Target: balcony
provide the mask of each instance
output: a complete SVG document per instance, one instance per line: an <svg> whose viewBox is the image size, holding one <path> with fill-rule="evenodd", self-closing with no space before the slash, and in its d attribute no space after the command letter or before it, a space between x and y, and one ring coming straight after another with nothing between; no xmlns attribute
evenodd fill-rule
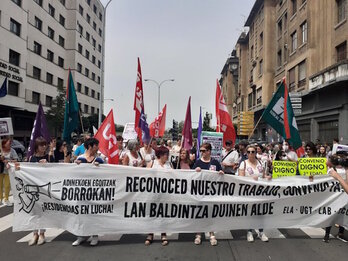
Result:
<svg viewBox="0 0 348 261"><path fill-rule="evenodd" d="M341 62L333 65L310 77L309 80L309 91L314 90L322 88L327 86L333 83L343 81L347 81L348 79L348 60L345 60Z"/></svg>

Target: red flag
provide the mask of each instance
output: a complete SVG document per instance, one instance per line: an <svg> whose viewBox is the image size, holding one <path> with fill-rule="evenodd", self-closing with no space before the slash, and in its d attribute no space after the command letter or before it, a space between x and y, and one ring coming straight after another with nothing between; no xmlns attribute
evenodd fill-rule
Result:
<svg viewBox="0 0 348 261"><path fill-rule="evenodd" d="M135 110L135 130L138 134L138 137L141 142L142 138L142 132L140 128L139 127L139 122L142 109L145 114L144 106L143 95L142 75L141 72L140 60L138 57L138 66L137 77L135 93L134 101L134 105L133 109Z"/></svg>
<svg viewBox="0 0 348 261"><path fill-rule="evenodd" d="M166 105L165 105L162 110L152 123L150 125L150 133L151 137L156 138L163 137L165 130L166 112Z"/></svg>
<svg viewBox="0 0 348 261"><path fill-rule="evenodd" d="M108 163L111 164L118 164L119 162L119 152L117 144L115 127L113 114L113 110L111 108L111 110L99 128L97 132L94 137L99 141L99 149L101 153L108 157Z"/></svg>
<svg viewBox="0 0 348 261"><path fill-rule="evenodd" d="M222 132L223 134L223 144L225 144L225 141L230 140L234 143L235 143L236 137L236 133L229 114L227 108L226 104L224 100L218 80L217 79L216 96L216 110L217 126L216 131L218 132Z"/></svg>
<svg viewBox="0 0 348 261"><path fill-rule="evenodd" d="M184 125L182 132L182 147L187 150L189 150L191 149L193 144L192 135L192 130L191 111L191 97L190 95L187 107Z"/></svg>

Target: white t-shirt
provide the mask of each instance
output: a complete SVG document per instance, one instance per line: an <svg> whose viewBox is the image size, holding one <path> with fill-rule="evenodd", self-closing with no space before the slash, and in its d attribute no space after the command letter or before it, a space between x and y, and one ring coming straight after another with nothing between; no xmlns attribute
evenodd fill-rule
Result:
<svg viewBox="0 0 348 261"><path fill-rule="evenodd" d="M155 159L153 163L152 168L159 169L172 169L172 167L170 163L169 162L168 160L163 166L161 165L160 164L158 159Z"/></svg>
<svg viewBox="0 0 348 261"><path fill-rule="evenodd" d="M140 153L144 160L145 160L146 164L150 162L155 159L155 152L151 147L151 153L147 154L149 153L146 153L145 148L143 147L141 148L140 149Z"/></svg>
<svg viewBox="0 0 348 261"><path fill-rule="evenodd" d="M296 153L297 152L291 151L287 151L289 152L285 152L288 159L292 161L298 161L298 157Z"/></svg>
<svg viewBox="0 0 348 261"><path fill-rule="evenodd" d="M240 165L239 170L245 170L245 176L257 176L262 178L264 169L261 162L259 161L257 161L257 163L256 167L250 164L248 160L244 160Z"/></svg>
<svg viewBox="0 0 348 261"><path fill-rule="evenodd" d="M226 163L226 164L230 165L234 164L239 163L239 156L238 152L234 150L231 152L230 153L228 152L224 149L222 153L222 158L224 158L222 162L222 163ZM224 172L229 173L235 173L235 169L234 171L232 167L224 167L223 165L223 168ZM228 155L228 156L225 155L229 154Z"/></svg>

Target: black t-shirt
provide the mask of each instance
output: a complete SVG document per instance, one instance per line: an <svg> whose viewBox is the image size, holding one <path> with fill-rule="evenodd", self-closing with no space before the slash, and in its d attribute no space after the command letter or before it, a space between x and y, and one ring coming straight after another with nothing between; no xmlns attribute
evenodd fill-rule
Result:
<svg viewBox="0 0 348 261"><path fill-rule="evenodd" d="M209 170L218 171L222 170L222 168L219 162L215 159L211 158L210 162L204 162L200 159L196 160L195 165L194 163L193 169L199 167L203 170Z"/></svg>
<svg viewBox="0 0 348 261"><path fill-rule="evenodd" d="M48 162L54 162L54 157L52 156L50 156L47 154L43 156L36 156L34 155L30 158L30 162L38 162L43 159L44 159Z"/></svg>

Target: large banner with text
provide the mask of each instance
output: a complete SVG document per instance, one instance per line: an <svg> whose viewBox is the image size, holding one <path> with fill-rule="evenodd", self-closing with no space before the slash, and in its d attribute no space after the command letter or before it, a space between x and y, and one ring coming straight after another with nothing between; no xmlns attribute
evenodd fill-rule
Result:
<svg viewBox="0 0 348 261"><path fill-rule="evenodd" d="M70 164L53 164L21 163L19 170L10 169L11 184L14 198L14 218L13 231L21 231L45 228L59 228L67 230L76 235L84 236L98 234L125 233L172 232L182 233L186 232L219 231L238 229L271 228L325 227L334 224L348 225L348 197L337 181L328 176L315 176L313 183L305 176L287 177L269 181L229 175L223 175L210 171L197 172L189 170L161 170L112 165Z"/></svg>

